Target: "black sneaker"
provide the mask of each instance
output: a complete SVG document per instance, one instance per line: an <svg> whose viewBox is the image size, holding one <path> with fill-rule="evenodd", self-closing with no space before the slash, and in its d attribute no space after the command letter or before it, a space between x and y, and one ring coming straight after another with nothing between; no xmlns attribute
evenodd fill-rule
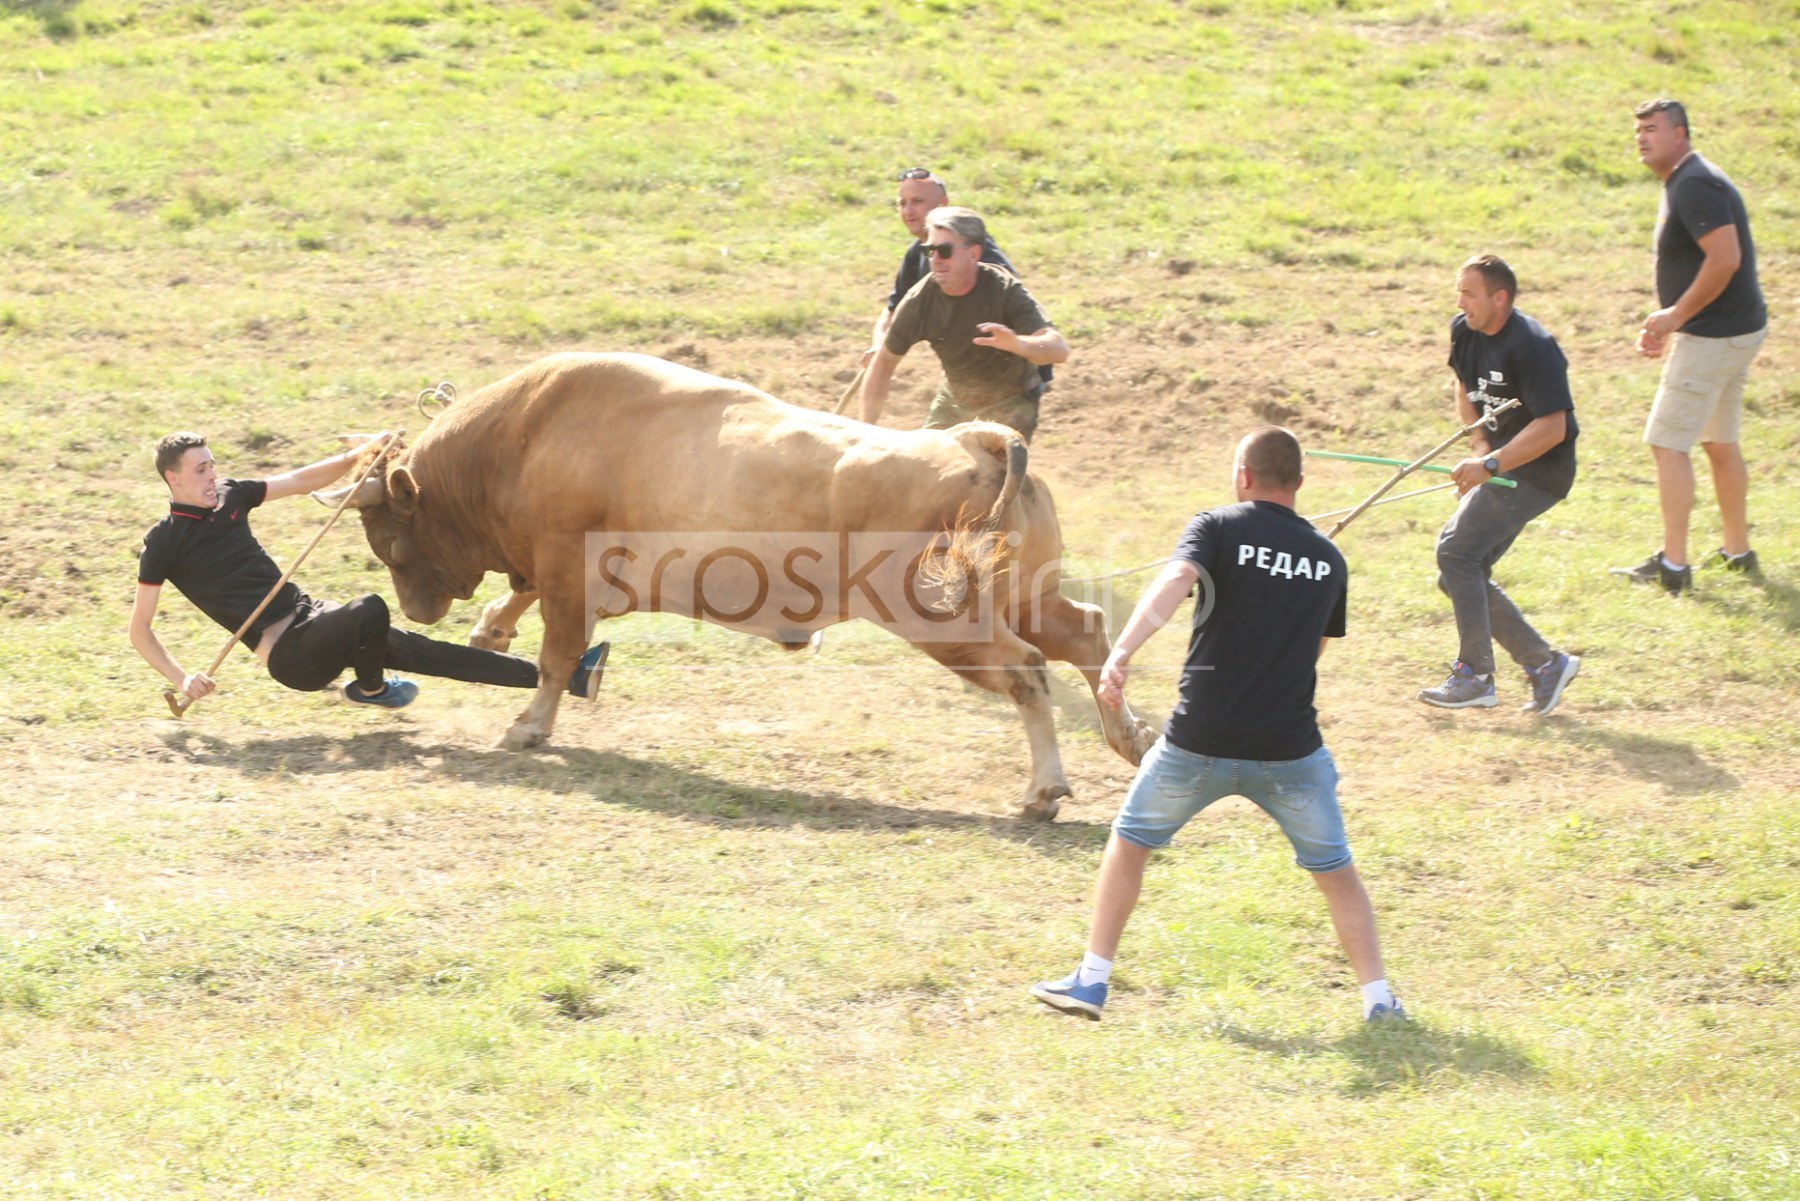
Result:
<svg viewBox="0 0 1800 1201"><path fill-rule="evenodd" d="M1750 574L1761 574L1755 550L1750 550L1738 555L1732 555L1721 547L1707 561L1707 567L1722 567L1729 571Z"/></svg>
<svg viewBox="0 0 1800 1201"><path fill-rule="evenodd" d="M1610 573L1624 576L1636 583L1657 582L1668 594L1677 595L1691 589L1692 567L1670 568L1664 564L1660 550L1640 564L1630 567L1615 567L1610 569Z"/></svg>

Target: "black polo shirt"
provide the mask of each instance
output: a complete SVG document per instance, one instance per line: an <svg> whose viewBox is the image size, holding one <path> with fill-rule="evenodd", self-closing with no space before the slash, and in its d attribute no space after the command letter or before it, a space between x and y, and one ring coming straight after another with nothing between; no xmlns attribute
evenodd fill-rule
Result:
<svg viewBox="0 0 1800 1201"><path fill-rule="evenodd" d="M147 532L140 555L138 582L153 586L171 583L213 621L234 633L280 579L282 572L249 530L248 511L262 504L267 492L266 481L225 479L218 482L218 507L211 509L171 502L169 514ZM254 650L264 629L293 612L304 596L294 584L288 581L245 636L244 643Z"/></svg>
<svg viewBox="0 0 1800 1201"><path fill-rule="evenodd" d="M1168 741L1190 753L1222 758L1285 761L1304 758L1323 746L1313 705L1321 637L1343 637L1346 628L1347 568L1337 547L1289 507L1259 499L1219 508L1195 516L1184 533L1173 557L1200 570L1195 619L1177 705L1164 730Z"/></svg>

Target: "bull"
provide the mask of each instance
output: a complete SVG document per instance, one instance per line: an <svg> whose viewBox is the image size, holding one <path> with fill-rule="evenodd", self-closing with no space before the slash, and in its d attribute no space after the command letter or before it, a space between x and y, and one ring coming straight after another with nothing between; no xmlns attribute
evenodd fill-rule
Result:
<svg viewBox="0 0 1800 1201"><path fill-rule="evenodd" d="M525 609L541 605L541 686L499 744L514 751L544 742L552 730L562 690L598 619L639 611L669 612L716 622L798 649L831 624L878 609L880 622L975 685L1014 701L1026 729L1032 773L1018 816L1049 821L1070 791L1055 737L1046 661L1071 662L1095 690L1110 647L1104 612L1060 593L1061 535L1050 491L1027 471L1026 448L1014 430L986 422L941 430L894 430L787 404L751 386L641 354L561 353L542 359L439 412L423 435L371 474L354 496L371 548L390 571L401 609L415 623L437 623L457 599L470 599L488 571L506 573L511 591L485 607L469 639L475 645L505 650ZM793 568L815 566L832 548L787 549L779 571L743 567L751 550L712 551L710 578L666 570L685 550L617 540L616 531L653 532L668 543L723 534L746 545L799 531L846 548L855 540L916 538L919 551L878 595L845 598ZM1096 704L1106 741L1124 759L1137 764L1154 735L1128 708Z"/></svg>

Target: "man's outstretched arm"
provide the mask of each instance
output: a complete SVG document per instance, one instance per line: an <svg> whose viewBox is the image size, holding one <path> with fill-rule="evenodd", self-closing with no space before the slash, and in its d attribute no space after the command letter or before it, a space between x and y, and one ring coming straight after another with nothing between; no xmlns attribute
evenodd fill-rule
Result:
<svg viewBox="0 0 1800 1201"><path fill-rule="evenodd" d="M367 443L387 436L387 431L378 434L345 436L362 439L344 452L266 479L267 490L265 501L309 493L336 481L350 469Z"/></svg>
<svg viewBox="0 0 1800 1201"><path fill-rule="evenodd" d="M1134 652L1171 619L1199 578L1199 570L1186 560L1170 560L1142 597L1122 630L1101 672L1101 682L1096 695L1103 702L1116 709L1120 706L1129 671L1129 662Z"/></svg>

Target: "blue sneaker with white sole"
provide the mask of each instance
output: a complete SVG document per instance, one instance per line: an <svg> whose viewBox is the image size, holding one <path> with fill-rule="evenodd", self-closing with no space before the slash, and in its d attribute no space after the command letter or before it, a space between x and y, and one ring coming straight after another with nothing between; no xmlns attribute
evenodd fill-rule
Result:
<svg viewBox="0 0 1800 1201"><path fill-rule="evenodd" d="M1535 713L1540 716L1548 716L1556 707L1567 684L1574 679L1579 670L1581 662L1580 657L1554 651L1551 659L1538 668L1527 670L1526 674L1533 692L1533 699L1523 706L1523 711Z"/></svg>
<svg viewBox="0 0 1800 1201"><path fill-rule="evenodd" d="M1108 984L1103 981L1081 986L1078 971L1059 981L1038 983L1029 990L1032 996L1055 1009L1068 1014L1098 1022L1108 994Z"/></svg>
<svg viewBox="0 0 1800 1201"><path fill-rule="evenodd" d="M385 681L384 691L372 695L363 692L354 679L346 683L341 691L345 699L353 703L379 706L392 709L404 708L418 696L418 685L408 680L391 677Z"/></svg>
<svg viewBox="0 0 1800 1201"><path fill-rule="evenodd" d="M572 674L568 689L570 695L591 701L598 697L606 663L610 652L610 643L603 641L585 651Z"/></svg>

